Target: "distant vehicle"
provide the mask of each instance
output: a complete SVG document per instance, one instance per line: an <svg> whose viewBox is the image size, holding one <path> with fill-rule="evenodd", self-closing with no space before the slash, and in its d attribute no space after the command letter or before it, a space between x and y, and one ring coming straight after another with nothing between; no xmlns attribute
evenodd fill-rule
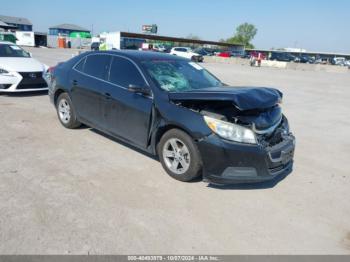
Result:
<svg viewBox="0 0 350 262"><path fill-rule="evenodd" d="M318 57L316 58L314 63L317 64L329 64L329 59L328 58L324 58Z"/></svg>
<svg viewBox="0 0 350 262"><path fill-rule="evenodd" d="M302 63L314 64L315 62L315 58L309 56L304 54L305 55L301 55L297 58L299 58L299 62Z"/></svg>
<svg viewBox="0 0 350 262"><path fill-rule="evenodd" d="M48 89L48 85L44 77L48 68L47 66L43 64L31 57L31 54L27 52L20 47L13 43L9 42L0 42L0 93L5 92L13 92L36 91L42 91Z"/></svg>
<svg viewBox="0 0 350 262"><path fill-rule="evenodd" d="M191 48L187 47L173 47L170 52L171 55L174 55L186 58L196 62L203 62L203 56L199 54L194 52Z"/></svg>
<svg viewBox="0 0 350 262"><path fill-rule="evenodd" d="M92 51L99 51L99 49L100 43L98 42L94 42L90 45L92 46L90 47Z"/></svg>
<svg viewBox="0 0 350 262"><path fill-rule="evenodd" d="M159 52L166 52L167 48L163 45L158 44L154 44L153 47L153 49Z"/></svg>
<svg viewBox="0 0 350 262"><path fill-rule="evenodd" d="M331 62L333 65L345 66L346 59L343 57L336 57L332 59Z"/></svg>
<svg viewBox="0 0 350 262"><path fill-rule="evenodd" d="M242 53L241 58L245 59L249 59L251 56L252 55L248 52L243 52L243 55Z"/></svg>
<svg viewBox="0 0 350 262"><path fill-rule="evenodd" d="M214 53L210 52L203 48L198 48L193 51L203 56L212 56L213 54Z"/></svg>
<svg viewBox="0 0 350 262"><path fill-rule="evenodd" d="M231 51L231 57L237 57L242 58L244 56L244 52L242 51Z"/></svg>
<svg viewBox="0 0 350 262"><path fill-rule="evenodd" d="M225 51L217 53L217 56L227 58L231 57L231 52L227 51Z"/></svg>
<svg viewBox="0 0 350 262"><path fill-rule="evenodd" d="M299 60L298 58L288 53L282 52L273 52L271 55L270 60L276 61L291 62L298 62Z"/></svg>

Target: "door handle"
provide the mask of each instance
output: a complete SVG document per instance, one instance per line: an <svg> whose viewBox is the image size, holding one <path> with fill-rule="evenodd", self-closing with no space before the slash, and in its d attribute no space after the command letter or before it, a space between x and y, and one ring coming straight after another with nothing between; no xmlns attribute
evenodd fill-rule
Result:
<svg viewBox="0 0 350 262"><path fill-rule="evenodd" d="M73 80L72 83L75 87L76 86L78 85L78 81L77 80Z"/></svg>
<svg viewBox="0 0 350 262"><path fill-rule="evenodd" d="M107 99L111 99L111 94L109 93L104 93L105 98Z"/></svg>

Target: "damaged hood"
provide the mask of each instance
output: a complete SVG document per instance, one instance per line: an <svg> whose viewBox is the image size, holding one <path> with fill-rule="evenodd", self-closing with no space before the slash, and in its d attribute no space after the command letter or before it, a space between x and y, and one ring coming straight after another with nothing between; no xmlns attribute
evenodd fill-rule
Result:
<svg viewBox="0 0 350 262"><path fill-rule="evenodd" d="M213 101L213 100L220 101L232 101L235 107L242 111L258 109L263 109L270 108L281 102L282 98L282 94L279 90L272 88L267 88L263 87L259 88L247 87L214 87L216 88L200 89L191 91L181 92L169 92L169 99L173 101L188 101L192 100Z"/></svg>

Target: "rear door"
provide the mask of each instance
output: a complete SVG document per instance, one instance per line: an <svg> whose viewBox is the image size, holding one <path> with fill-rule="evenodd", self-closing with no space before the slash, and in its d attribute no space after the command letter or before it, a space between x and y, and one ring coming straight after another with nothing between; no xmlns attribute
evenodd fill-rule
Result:
<svg viewBox="0 0 350 262"><path fill-rule="evenodd" d="M145 148L147 144L153 99L150 97L134 93L128 90L128 85L134 85L140 87L148 87L143 77L136 64L128 58L121 56L113 56L109 74L110 90L109 92L111 96L109 103L106 103L106 115L108 123L108 130L112 133L130 141L132 143L138 146Z"/></svg>
<svg viewBox="0 0 350 262"><path fill-rule="evenodd" d="M111 58L111 56L107 54L94 54L88 56L75 66L70 78L72 87L71 92L71 97L79 119L86 123L99 128L103 128L104 106L104 101L108 95L109 85L106 80L107 80Z"/></svg>

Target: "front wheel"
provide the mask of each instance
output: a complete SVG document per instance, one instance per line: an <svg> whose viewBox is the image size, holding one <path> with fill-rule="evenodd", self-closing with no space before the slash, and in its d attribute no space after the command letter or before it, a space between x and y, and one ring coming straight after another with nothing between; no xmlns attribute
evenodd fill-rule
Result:
<svg viewBox="0 0 350 262"><path fill-rule="evenodd" d="M79 127L81 124L77 119L77 117L73 107L72 102L68 94L66 93L62 93L58 98L57 100L56 107L58 117L62 125L67 128L72 129Z"/></svg>
<svg viewBox="0 0 350 262"><path fill-rule="evenodd" d="M159 157L163 167L170 176L179 181L188 182L200 176L202 171L202 165L199 151L198 151L197 147L190 136L184 132L178 129L171 129L163 135L158 145L157 150Z"/></svg>

